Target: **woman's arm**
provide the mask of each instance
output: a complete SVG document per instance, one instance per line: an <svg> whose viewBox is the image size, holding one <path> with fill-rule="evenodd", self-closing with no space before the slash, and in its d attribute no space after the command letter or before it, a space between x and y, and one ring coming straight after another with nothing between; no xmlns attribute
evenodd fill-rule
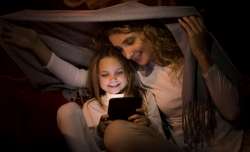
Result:
<svg viewBox="0 0 250 152"><path fill-rule="evenodd" d="M45 65L48 63L51 56L52 52L46 45L45 43L41 41L38 34L33 30L28 28L21 27L14 25L6 24L3 28L1 35L3 41L9 44L14 45L18 47L28 49L26 50L30 51L37 56L40 62L44 65Z"/></svg>
<svg viewBox="0 0 250 152"><path fill-rule="evenodd" d="M72 86L77 87L86 87L87 71L88 70L80 69L65 61L56 56L46 45L40 38L39 36L34 30L26 28L13 25L8 25L6 26L5 26L1 34L3 41L9 44L14 45L21 48L24 48L36 55L42 65L46 65L46 66L51 73L52 73L60 79L65 83Z"/></svg>
<svg viewBox="0 0 250 152"><path fill-rule="evenodd" d="M237 119L239 115L240 111L239 104L238 90L226 77L213 63L211 59L206 50L209 49L208 34L204 25L201 20L201 18L192 16L190 17L184 17L178 21L186 32L188 37L190 46L193 54L201 68L206 81L207 86L209 90L211 96L216 106L225 119L232 121Z"/></svg>
<svg viewBox="0 0 250 152"><path fill-rule="evenodd" d="M209 55L208 55L206 50L209 48L209 38L208 33L205 26L202 21L200 17L192 16L188 17L182 17L184 18L178 20L180 24L187 34L192 53L197 60L201 68L203 73L207 73L208 69L211 67L212 63L212 62Z"/></svg>
<svg viewBox="0 0 250 152"><path fill-rule="evenodd" d="M87 78L88 74L88 71L84 69L80 69L69 63L56 56L53 52L51 55L51 57L46 67L52 73L65 83L72 86L77 87L86 87Z"/></svg>
<svg viewBox="0 0 250 152"><path fill-rule="evenodd" d="M214 103L220 112L227 120L232 121L237 120L237 117L238 119L240 113L239 100L238 90L227 78L218 68L216 65L213 65L204 76L208 88Z"/></svg>

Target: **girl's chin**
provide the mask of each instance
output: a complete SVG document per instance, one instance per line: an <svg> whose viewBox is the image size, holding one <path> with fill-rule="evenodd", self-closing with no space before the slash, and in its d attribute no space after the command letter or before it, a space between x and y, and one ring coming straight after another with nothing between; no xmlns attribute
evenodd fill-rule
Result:
<svg viewBox="0 0 250 152"><path fill-rule="evenodd" d="M111 91L107 92L110 94L117 94L121 92L120 90L116 91Z"/></svg>

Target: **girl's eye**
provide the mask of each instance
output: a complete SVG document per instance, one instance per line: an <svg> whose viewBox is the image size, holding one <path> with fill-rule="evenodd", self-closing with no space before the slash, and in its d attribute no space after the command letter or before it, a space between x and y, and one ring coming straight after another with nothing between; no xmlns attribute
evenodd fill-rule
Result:
<svg viewBox="0 0 250 152"><path fill-rule="evenodd" d="M122 70L120 71L118 71L117 74L120 75L124 74L124 71Z"/></svg>
<svg viewBox="0 0 250 152"><path fill-rule="evenodd" d="M107 74L102 74L99 76L103 77L107 77L109 75Z"/></svg>

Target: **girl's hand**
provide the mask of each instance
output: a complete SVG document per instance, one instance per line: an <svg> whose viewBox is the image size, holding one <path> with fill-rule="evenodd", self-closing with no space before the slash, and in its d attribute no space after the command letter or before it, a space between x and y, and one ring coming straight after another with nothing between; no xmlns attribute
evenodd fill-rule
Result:
<svg viewBox="0 0 250 152"><path fill-rule="evenodd" d="M40 45L39 43L42 43L39 38L38 34L33 30L31 29L8 24L4 26L1 33L1 37L3 41L14 45L18 47L30 49L34 49Z"/></svg>
<svg viewBox="0 0 250 152"><path fill-rule="evenodd" d="M145 116L143 108L139 108L141 109L137 109L136 112L138 113L134 114L128 118L128 121L130 121L136 124L147 126L149 126L151 124L149 119Z"/></svg>
<svg viewBox="0 0 250 152"><path fill-rule="evenodd" d="M99 136L103 137L104 133L104 132L106 128L106 127L113 121L109 120L108 115L102 115L100 119L100 121L97 127L97 129Z"/></svg>
<svg viewBox="0 0 250 152"><path fill-rule="evenodd" d="M196 16L189 16L187 17L183 17L180 19L178 19L178 20L180 24L187 34L190 46L193 54L198 61L202 68L205 73L211 65L211 60L206 50L209 49L210 41L209 36L207 30L200 17Z"/></svg>

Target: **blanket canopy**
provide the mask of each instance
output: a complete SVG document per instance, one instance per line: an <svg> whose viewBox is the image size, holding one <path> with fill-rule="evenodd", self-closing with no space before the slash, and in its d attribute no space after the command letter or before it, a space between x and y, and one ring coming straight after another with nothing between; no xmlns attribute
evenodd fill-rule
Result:
<svg viewBox="0 0 250 152"><path fill-rule="evenodd" d="M199 15L198 11L194 7L184 6L149 6L136 2L131 1L95 10L25 10L0 16L0 31L2 26L11 26L11 24L28 27L35 30L39 33L41 38L48 46L58 56L80 68L87 68L90 59L94 52L92 49L93 39L96 35L96 31L106 23L122 21L149 20L156 19L165 20L182 17L182 16ZM42 65L38 61L33 54L27 51L20 51L20 49L6 44L0 43L2 49L6 51L9 56L14 60L22 71L27 75L34 87L39 88L72 88L72 86L68 86L52 74ZM186 46L183 34L180 34L180 28L177 22L167 26L168 26L179 44L181 49L185 49ZM228 58L225 59L229 62ZM227 70L233 69L231 68Z"/></svg>

